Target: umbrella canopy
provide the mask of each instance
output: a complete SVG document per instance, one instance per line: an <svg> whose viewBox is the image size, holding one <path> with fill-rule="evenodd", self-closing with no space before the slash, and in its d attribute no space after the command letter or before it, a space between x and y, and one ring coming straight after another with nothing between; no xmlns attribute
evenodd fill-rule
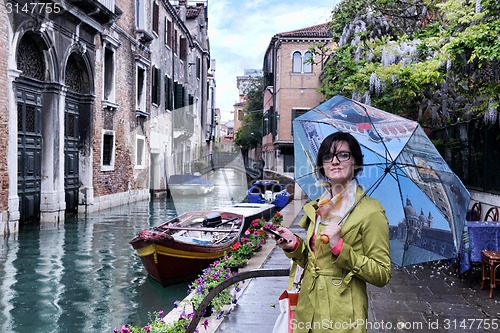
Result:
<svg viewBox="0 0 500 333"><path fill-rule="evenodd" d="M404 118L340 96L336 96L293 120L295 180L311 200L318 198L326 189L318 185L315 170L317 153L323 139L330 134L339 131L351 133L361 145L364 161L363 170L357 177L359 184L365 189L366 194L379 200L385 209L389 223L391 243L391 257L393 262L401 266L456 257L460 246L466 211L470 197L469 193L461 181L451 170L418 123Z"/></svg>

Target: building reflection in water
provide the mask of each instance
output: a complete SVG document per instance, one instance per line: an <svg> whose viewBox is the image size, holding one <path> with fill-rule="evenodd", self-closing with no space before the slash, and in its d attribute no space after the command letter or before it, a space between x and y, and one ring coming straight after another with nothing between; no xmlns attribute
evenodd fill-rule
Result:
<svg viewBox="0 0 500 333"><path fill-rule="evenodd" d="M64 223L54 226L26 225L18 234L0 239L0 332L9 333L41 332L48 333L77 332L112 332L115 327L127 323L142 325L148 323L148 312L161 310L170 311L175 300L184 298L187 293L187 283L164 288L148 277L139 259L128 242L141 230L157 224L187 210L208 209L229 204L234 197L241 199L241 175L226 171L213 179L225 179L226 183L216 187L213 193L204 197L177 198L175 207L171 199L164 198L138 202L79 217L68 217Z"/></svg>

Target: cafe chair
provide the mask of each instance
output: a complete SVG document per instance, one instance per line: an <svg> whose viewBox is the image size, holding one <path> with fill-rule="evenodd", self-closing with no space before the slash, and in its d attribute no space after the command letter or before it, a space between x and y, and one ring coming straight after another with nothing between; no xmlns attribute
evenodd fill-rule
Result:
<svg viewBox="0 0 500 333"><path fill-rule="evenodd" d="M498 221L499 216L499 212L498 207L494 206L487 211L487 212L485 216L485 221Z"/></svg>
<svg viewBox="0 0 500 333"><path fill-rule="evenodd" d="M496 278L496 271L500 266L500 251L484 250L481 252L482 256L482 278L481 289L484 289L485 282L487 279L490 283L490 291L489 298L493 298L493 292L496 287L496 283L500 282L500 278ZM489 271L489 276L487 275Z"/></svg>
<svg viewBox="0 0 500 333"><path fill-rule="evenodd" d="M480 202L475 202L472 207L470 211L468 220L471 221L480 221L481 217L481 206Z"/></svg>

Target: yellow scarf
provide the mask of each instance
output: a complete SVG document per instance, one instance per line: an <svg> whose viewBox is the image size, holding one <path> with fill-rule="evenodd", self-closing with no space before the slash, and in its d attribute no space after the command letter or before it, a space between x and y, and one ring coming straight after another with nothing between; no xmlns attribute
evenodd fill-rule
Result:
<svg viewBox="0 0 500 333"><path fill-rule="evenodd" d="M324 224L337 223L343 219L342 224L347 217L346 215L350 208L354 205L356 197L356 191L357 183L355 179L352 179L342 191L334 196L333 197L329 189L319 198L317 214L320 216L320 223Z"/></svg>

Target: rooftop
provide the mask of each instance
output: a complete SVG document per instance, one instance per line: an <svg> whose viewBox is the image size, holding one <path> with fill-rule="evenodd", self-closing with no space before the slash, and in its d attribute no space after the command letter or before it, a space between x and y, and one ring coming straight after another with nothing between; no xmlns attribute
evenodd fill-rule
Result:
<svg viewBox="0 0 500 333"><path fill-rule="evenodd" d="M328 28L329 22L325 23L292 31L279 33L274 36L279 37L321 37L328 38L333 37Z"/></svg>

